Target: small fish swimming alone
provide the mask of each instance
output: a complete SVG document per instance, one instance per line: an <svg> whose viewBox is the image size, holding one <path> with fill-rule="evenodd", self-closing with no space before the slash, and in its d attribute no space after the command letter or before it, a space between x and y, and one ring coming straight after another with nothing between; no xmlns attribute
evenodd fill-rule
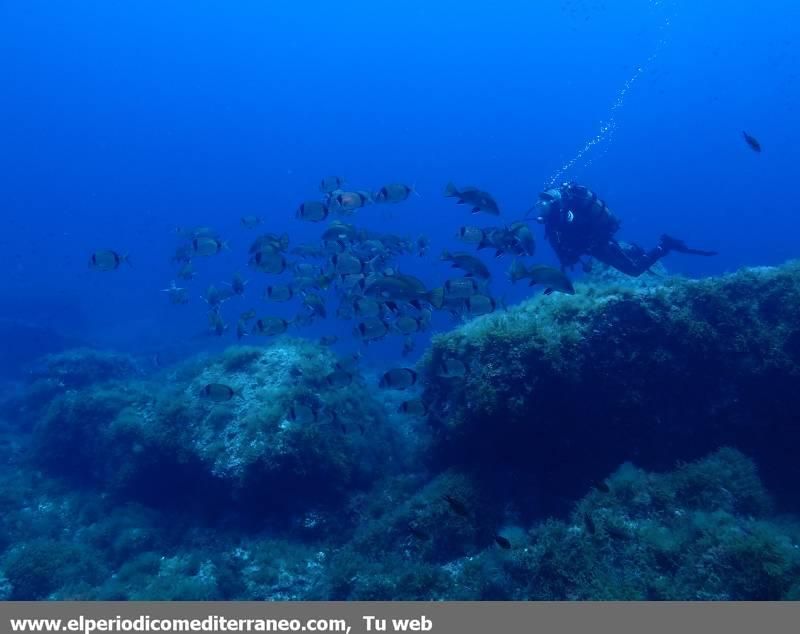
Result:
<svg viewBox="0 0 800 634"><path fill-rule="evenodd" d="M417 374L414 370L407 368L395 368L385 372L379 383L379 387L383 389L404 390L414 385L417 379Z"/></svg>
<svg viewBox="0 0 800 634"><path fill-rule="evenodd" d="M253 229L257 227L263 223L263 219L261 217L252 215L241 216L240 221L241 225L248 229Z"/></svg>
<svg viewBox="0 0 800 634"><path fill-rule="evenodd" d="M94 270L103 271L110 271L118 269L123 262L131 265L127 254L122 255L112 250L100 250L93 253L90 257L88 266Z"/></svg>
<svg viewBox="0 0 800 634"><path fill-rule="evenodd" d="M448 505L453 513L465 518L468 518L470 514L468 509L464 503L450 494L446 494L441 497Z"/></svg>
<svg viewBox="0 0 800 634"><path fill-rule="evenodd" d="M754 137L743 131L742 133L745 141L752 150L758 153L760 153L762 149L760 142Z"/></svg>
<svg viewBox="0 0 800 634"><path fill-rule="evenodd" d="M383 187L375 194L374 199L376 202L383 203L398 203L407 200L411 194L415 192L414 188L404 184L398 183L393 183Z"/></svg>
<svg viewBox="0 0 800 634"><path fill-rule="evenodd" d="M444 193L444 197L450 197L457 198L457 204L465 204L471 207L472 213L484 212L493 215L499 215L500 211L497 203L489 193L470 186L465 187L460 190L451 182L447 184Z"/></svg>
<svg viewBox="0 0 800 634"><path fill-rule="evenodd" d="M225 402L231 400L236 394L234 389L227 385L219 383L210 383L203 387L200 392L201 397L214 402Z"/></svg>
<svg viewBox="0 0 800 634"><path fill-rule="evenodd" d="M505 537L497 533L494 537L495 542L502 548L507 550L512 548L511 542Z"/></svg>

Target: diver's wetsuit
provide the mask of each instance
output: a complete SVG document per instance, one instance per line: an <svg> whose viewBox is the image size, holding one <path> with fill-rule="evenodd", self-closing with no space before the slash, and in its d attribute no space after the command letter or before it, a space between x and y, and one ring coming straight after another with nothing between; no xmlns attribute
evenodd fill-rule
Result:
<svg viewBox="0 0 800 634"><path fill-rule="evenodd" d="M548 190L542 193L536 207L539 212L538 221L545 225L545 237L554 249L562 265L562 269L575 266L583 255L592 257L628 275L638 276L650 269L655 263L673 250L698 255L715 255L711 252L689 249L683 242L663 235L659 245L648 251L637 245L617 241L614 237L621 223L598 196L588 188L571 183L564 183L561 187Z"/></svg>

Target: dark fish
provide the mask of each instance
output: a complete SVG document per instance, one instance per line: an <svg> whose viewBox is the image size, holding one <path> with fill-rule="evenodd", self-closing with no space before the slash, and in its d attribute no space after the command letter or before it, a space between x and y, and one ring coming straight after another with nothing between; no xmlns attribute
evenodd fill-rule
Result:
<svg viewBox="0 0 800 634"><path fill-rule="evenodd" d="M349 372L342 370L335 370L326 376L325 380L328 385L335 388L341 388L349 386L352 382L354 376Z"/></svg>
<svg viewBox="0 0 800 634"><path fill-rule="evenodd" d="M288 330L289 322L284 319L276 317L265 317L257 320L252 332L259 335L273 336L284 333Z"/></svg>
<svg viewBox="0 0 800 634"><path fill-rule="evenodd" d="M319 201L306 201L299 206L296 212L296 217L299 219L311 222L320 222L326 219L329 213L329 209L327 205Z"/></svg>
<svg viewBox="0 0 800 634"><path fill-rule="evenodd" d="M610 487L605 480L601 480L594 485L597 490L603 493L608 493L611 491Z"/></svg>
<svg viewBox="0 0 800 634"><path fill-rule="evenodd" d="M561 271L552 267L541 265L531 267L526 274L530 279L529 287L539 284L546 286L544 293L548 295L555 291L571 295L575 293L574 287L568 277Z"/></svg>
<svg viewBox="0 0 800 634"><path fill-rule="evenodd" d="M369 194L365 192L341 192L333 198L337 206L344 211L353 211L365 206L372 201Z"/></svg>
<svg viewBox="0 0 800 634"><path fill-rule="evenodd" d="M310 423L317 422L319 413L318 408L302 403L295 403L291 407L287 416L289 421L301 423Z"/></svg>
<svg viewBox="0 0 800 634"><path fill-rule="evenodd" d="M172 263L179 263L183 264L190 263L192 258L194 254L192 248L190 244L185 244L178 247L175 252L171 260Z"/></svg>
<svg viewBox="0 0 800 634"><path fill-rule="evenodd" d="M475 294L463 300L465 312L471 316L475 317L493 313L497 308L497 302L491 297L480 294Z"/></svg>
<svg viewBox="0 0 800 634"><path fill-rule="evenodd" d="M343 253L332 256L331 261L337 274L345 276L348 275L358 274L364 271L365 264L358 258L348 253Z"/></svg>
<svg viewBox="0 0 800 634"><path fill-rule="evenodd" d="M102 271L109 271L118 269L123 262L131 265L127 254L122 255L112 250L99 250L92 254L89 261L89 267L95 270Z"/></svg>
<svg viewBox="0 0 800 634"><path fill-rule="evenodd" d="M424 403L420 398L405 401L398 407L398 412L413 416L417 416L421 417L427 415L427 409Z"/></svg>
<svg viewBox="0 0 800 634"><path fill-rule="evenodd" d="M174 281L172 281L170 287L161 290L167 293L171 304L180 305L189 303L189 298L187 290L183 288L177 287Z"/></svg>
<svg viewBox="0 0 800 634"><path fill-rule="evenodd" d="M209 328L214 335L219 336L223 335L227 330L228 326L222 319L218 312L212 309L208 316L209 318Z"/></svg>
<svg viewBox="0 0 800 634"><path fill-rule="evenodd" d="M495 542L502 548L507 550L512 548L511 542L505 537L497 533L494 537Z"/></svg>
<svg viewBox="0 0 800 634"><path fill-rule="evenodd" d="M750 135L746 132L742 132L744 140L753 151L757 152L761 152L762 148L760 142L754 137Z"/></svg>
<svg viewBox="0 0 800 634"><path fill-rule="evenodd" d="M379 383L379 387L383 389L404 390L414 385L417 379L417 374L414 370L407 368L394 368L384 373Z"/></svg>
<svg viewBox="0 0 800 634"><path fill-rule="evenodd" d="M227 243L213 237L208 237L202 236L200 237L195 237L192 241L192 247L195 254L201 256L209 256L217 254L224 250L229 249Z"/></svg>
<svg viewBox="0 0 800 634"><path fill-rule="evenodd" d="M242 278L240 274L236 273L233 278L231 284L230 282L230 287L233 293L240 296L244 294L245 289L248 282Z"/></svg>
<svg viewBox="0 0 800 634"><path fill-rule="evenodd" d="M499 205L488 192L482 191L474 187L465 187L460 190L451 182L446 185L444 196L457 198L457 204L465 204L471 207L472 213L477 213L482 211L494 215L500 215Z"/></svg>
<svg viewBox="0 0 800 634"><path fill-rule="evenodd" d="M374 201L382 203L397 203L407 200L408 198L414 191L413 187L398 183L393 183L383 187L378 191L374 197Z"/></svg>
<svg viewBox="0 0 800 634"><path fill-rule="evenodd" d="M293 297L294 293L290 286L282 285L276 285L274 286L268 286L265 290L265 298L272 301L281 302L289 301Z"/></svg>
<svg viewBox="0 0 800 634"><path fill-rule="evenodd" d="M230 298L230 291L222 291L212 284L207 289L204 296L201 296L211 309L215 309Z"/></svg>
<svg viewBox="0 0 800 634"><path fill-rule="evenodd" d="M184 264L178 272L177 276L181 279L185 280L189 280L193 279L196 275L192 263L189 261Z"/></svg>
<svg viewBox="0 0 800 634"><path fill-rule="evenodd" d="M382 338L389 332L390 328L384 321L377 317L368 317L361 322L353 329L353 334L365 342L373 341Z"/></svg>
<svg viewBox="0 0 800 634"><path fill-rule="evenodd" d="M451 495L446 494L441 497L448 505L453 513L465 518L468 518L470 514L469 511L464 503Z"/></svg>
<svg viewBox="0 0 800 634"><path fill-rule="evenodd" d="M436 371L437 376L443 378L457 378L465 376L467 372L467 367L461 360L453 358L442 359L437 366Z"/></svg>
<svg viewBox="0 0 800 634"><path fill-rule="evenodd" d="M286 233L279 235L270 233L266 233L257 237L251 245L248 253L253 254L259 251L271 251L284 252L288 249L289 243L289 237Z"/></svg>
<svg viewBox="0 0 800 634"><path fill-rule="evenodd" d="M515 283L520 280L530 276L528 267L519 259L514 259L508 272L508 276L512 283Z"/></svg>
<svg viewBox="0 0 800 634"><path fill-rule="evenodd" d="M471 226L461 226L456 234L456 237L464 242L478 244L484 240L484 230L479 227Z"/></svg>
<svg viewBox="0 0 800 634"><path fill-rule="evenodd" d="M514 236L516 241L515 247L511 250L518 255L533 256L535 252L535 239L532 231L527 223L523 222L516 222L511 224L508 228Z"/></svg>
<svg viewBox="0 0 800 634"><path fill-rule="evenodd" d="M187 239L192 240L196 238L217 238L218 234L215 230L209 227L202 226L194 227L185 227L177 226L174 231L180 236Z"/></svg>
<svg viewBox="0 0 800 634"><path fill-rule="evenodd" d="M325 194L331 194L337 190L341 189L345 182L343 178L336 176L329 176L322 179L319 186L320 191Z"/></svg>
<svg viewBox="0 0 800 634"><path fill-rule="evenodd" d="M457 252L453 253L445 251L441 254L441 259L452 263L452 267L462 269L467 277L477 277L483 279L488 279L491 273L483 262L471 254Z"/></svg>
<svg viewBox="0 0 800 634"><path fill-rule="evenodd" d="M311 317L317 317L325 318L327 317L327 313L324 300L320 296L313 293L307 293L303 299L303 307L308 309Z"/></svg>
<svg viewBox="0 0 800 634"><path fill-rule="evenodd" d="M449 279L444 283L443 287L447 298L458 298L465 299L477 294L481 288L480 284L472 277Z"/></svg>
<svg viewBox="0 0 800 634"><path fill-rule="evenodd" d="M270 274L281 274L286 268L287 264L285 258L280 252L269 250L262 250L254 253L251 257L249 261L250 266L262 272Z"/></svg>
<svg viewBox="0 0 800 634"><path fill-rule="evenodd" d="M424 319L407 315L402 315L396 318L393 324L394 330L404 335L409 335L423 330L426 328L427 324Z"/></svg>
<svg viewBox="0 0 800 634"><path fill-rule="evenodd" d="M231 400L236 393L234 389L227 385L219 383L210 383L201 389L200 396L214 402L223 402Z"/></svg>

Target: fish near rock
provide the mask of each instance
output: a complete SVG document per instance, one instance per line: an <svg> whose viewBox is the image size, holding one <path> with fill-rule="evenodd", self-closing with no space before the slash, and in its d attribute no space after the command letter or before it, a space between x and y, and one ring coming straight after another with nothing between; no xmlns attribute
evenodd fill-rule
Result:
<svg viewBox="0 0 800 634"><path fill-rule="evenodd" d="M561 271L552 267L541 265L531 267L526 274L530 279L529 286L542 285L546 287L544 293L548 295L555 291L571 295L575 294L575 290L570 279Z"/></svg>
<svg viewBox="0 0 800 634"><path fill-rule="evenodd" d="M200 392L200 396L205 399L214 402L223 402L230 401L237 393L233 388L225 384L219 383L210 383L203 387Z"/></svg>
<svg viewBox="0 0 800 634"><path fill-rule="evenodd" d="M415 384L417 380L417 374L414 370L407 368L394 368L384 373L379 383L379 387L383 389L402 390L407 389Z"/></svg>

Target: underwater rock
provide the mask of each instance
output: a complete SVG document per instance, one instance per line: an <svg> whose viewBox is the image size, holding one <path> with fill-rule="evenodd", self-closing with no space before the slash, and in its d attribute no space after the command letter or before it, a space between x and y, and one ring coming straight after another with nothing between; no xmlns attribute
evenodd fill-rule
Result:
<svg viewBox="0 0 800 634"><path fill-rule="evenodd" d="M569 521L548 520L537 524L508 551L489 550L453 566L455 588L461 588L464 599L562 600L788 600L800 577L800 525L768 519L770 503L751 461L737 450L723 449L702 460L664 474L648 473L626 463L605 480L607 487L590 491L574 508Z"/></svg>
<svg viewBox="0 0 800 634"><path fill-rule="evenodd" d="M425 400L430 406L430 421L438 431L436 443L439 460L446 466L467 466L486 475L507 472L521 490L539 492L551 511L627 459L647 468L666 469L679 460L692 460L724 444L742 447L763 466L766 482L778 497L800 503L795 483L800 477L800 462L795 460L800 444L800 321L800 264L792 263L776 268L747 269L724 277L700 280L665 278L657 285L578 285L577 295L538 296L505 312L478 318L449 333L436 337L425 361ZM459 379L444 378L439 369L452 358L464 362L469 371Z"/></svg>
<svg viewBox="0 0 800 634"><path fill-rule="evenodd" d="M99 485L115 493L157 505L193 507L211 515L233 504L256 515L277 515L279 510L332 504L337 497L371 482L373 477L390 469L394 459L392 435L374 388L356 378L346 387L328 385L326 380L337 360L327 348L304 341L285 339L267 347L232 347L218 357L195 359L149 379L116 380L69 389L54 399L34 427L33 442L36 459L51 471ZM302 409L306 416L291 416ZM223 386L209 391L208 385ZM209 398L208 394L227 398Z"/></svg>
<svg viewBox="0 0 800 634"><path fill-rule="evenodd" d="M3 574L0 570L0 601L8 601L11 597L13 592L13 588L7 578Z"/></svg>
<svg viewBox="0 0 800 634"><path fill-rule="evenodd" d="M140 373L139 369L133 359L129 356L108 351L98 350L90 348L77 348L46 356L38 363L39 367L31 371L32 378L39 380L45 379L56 382L62 389L75 389L98 383L132 377Z"/></svg>

